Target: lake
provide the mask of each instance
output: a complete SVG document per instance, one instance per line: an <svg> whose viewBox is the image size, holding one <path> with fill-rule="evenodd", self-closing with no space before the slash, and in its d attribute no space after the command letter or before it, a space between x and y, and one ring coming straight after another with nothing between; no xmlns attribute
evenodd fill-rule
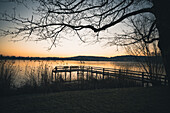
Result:
<svg viewBox="0 0 170 113"><path fill-rule="evenodd" d="M35 76L35 78L39 77L42 73L47 73L45 74L51 75L52 69L56 68L54 67L57 66L88 66L97 67L110 68L119 69L128 70L139 71L143 71L143 68L136 62L132 62L110 61L82 61L84 62L76 61L69 61L61 60L63 61L57 60L6 60L6 62L11 63L14 67L14 71L15 69L16 74L15 78L14 83L16 86L20 86L24 84L25 84L25 82L29 81L29 80L31 77L34 78L33 76ZM2 59L1 61L3 61Z"/></svg>
<svg viewBox="0 0 170 113"><path fill-rule="evenodd" d="M47 65L51 68L55 68L55 66L89 66L100 67L107 68L124 69L132 70L137 71L142 69L140 68L139 67L139 66L137 62L132 62L110 61L82 61L84 62L78 61L67 61L61 60L63 61L57 60L58 61L50 60L15 60L13 61L15 66L19 66L22 67L23 70L26 66L34 68L37 68L38 66L43 64L44 65L46 64Z"/></svg>

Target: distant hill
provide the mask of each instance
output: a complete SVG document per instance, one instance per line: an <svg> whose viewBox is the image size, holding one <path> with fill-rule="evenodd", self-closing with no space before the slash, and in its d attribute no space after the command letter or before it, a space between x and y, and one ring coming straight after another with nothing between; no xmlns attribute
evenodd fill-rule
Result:
<svg viewBox="0 0 170 113"><path fill-rule="evenodd" d="M107 57L91 56L77 56L68 58L67 59L73 60L86 61L107 61L111 59Z"/></svg>
<svg viewBox="0 0 170 113"><path fill-rule="evenodd" d="M138 56L126 55L122 56L110 57L111 58L107 57L91 56L82 56L68 57L64 58L56 57L22 57L10 56L6 56L0 55L0 59L4 59L19 60L68 60L83 61L136 61L136 59L143 61L147 58L149 58L157 60L157 59L160 60L161 58L162 57L158 58L154 57Z"/></svg>

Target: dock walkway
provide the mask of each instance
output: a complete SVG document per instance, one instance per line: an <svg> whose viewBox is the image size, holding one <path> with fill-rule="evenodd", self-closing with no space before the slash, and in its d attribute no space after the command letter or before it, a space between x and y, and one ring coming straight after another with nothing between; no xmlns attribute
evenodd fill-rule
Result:
<svg viewBox="0 0 170 113"><path fill-rule="evenodd" d="M89 66L56 66L52 71L52 81L56 81L58 78L62 78L65 82L69 82L83 80L88 80L91 78L93 78L99 80L109 79L113 78L122 79L127 79L136 81L141 83L143 87L144 86L147 86L152 84L153 80L161 82L162 85L168 85L167 75L155 74L149 74L145 72L136 71L126 70L117 69L111 68L93 67Z"/></svg>

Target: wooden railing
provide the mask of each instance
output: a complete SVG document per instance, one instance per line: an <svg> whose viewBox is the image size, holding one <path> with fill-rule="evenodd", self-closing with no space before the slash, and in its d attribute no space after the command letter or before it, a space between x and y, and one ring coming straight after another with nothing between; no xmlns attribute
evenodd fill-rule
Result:
<svg viewBox="0 0 170 113"><path fill-rule="evenodd" d="M83 76L83 80L84 79L88 80L90 76L95 78L98 79L115 78L119 78L132 80L137 81L142 83L142 86L148 86L159 82L159 84L164 85L168 85L168 83L167 76L162 74L151 74L144 72L128 70L115 69L111 68L94 67L86 66L56 66L52 71L52 78L55 78L56 81L56 78L60 76L64 76L64 80L67 81L66 77L67 79L69 75L69 79L70 83L72 80L72 72L76 72L77 76L77 81L79 76ZM84 78L85 74L87 76ZM68 76L68 72L69 74Z"/></svg>

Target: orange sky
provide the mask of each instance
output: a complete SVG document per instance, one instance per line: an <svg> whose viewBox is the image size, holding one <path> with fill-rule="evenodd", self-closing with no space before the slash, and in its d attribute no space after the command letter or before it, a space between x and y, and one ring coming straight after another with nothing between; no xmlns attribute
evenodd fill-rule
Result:
<svg viewBox="0 0 170 113"><path fill-rule="evenodd" d="M82 55L91 56L104 56L109 57L113 56L122 55L125 53L123 49L120 48L119 47L117 52L117 47L111 46L113 47L102 46L105 44L101 43L91 44L82 43L78 38L74 38L74 40L63 40L58 47L54 47L50 50L48 50L48 46L49 48L51 44L46 41L34 42L36 41L26 41L12 42L9 37L4 37L6 38L0 38L0 54L4 55L13 56L23 56L28 57L26 56L39 57L65 57Z"/></svg>
<svg viewBox="0 0 170 113"><path fill-rule="evenodd" d="M68 36L64 34L65 37L70 39L66 40L66 39L61 40L61 44L60 42L59 45L60 46L54 47L49 51L48 50L51 44L51 42L45 41L36 42L34 41L28 41L22 40L24 41L15 42L15 43L11 41L11 37L0 37L0 54L4 55L13 56L23 56L28 57L26 56L39 57L65 57L82 55L91 56L104 56L108 57L120 55L124 55L126 53L125 52L122 48L118 48L118 50L117 52L117 47L113 46L111 47L103 46L107 43L106 42L102 40L100 43L90 44L92 43L82 43L78 37L76 36ZM14 5L15 4L7 2L2 3L1 1L0 7L0 11L10 11ZM17 9L18 7L18 12L25 16L31 15L31 13L26 11L26 9L19 5L16 5ZM117 25L117 27L115 26L114 28L110 28L111 33L120 33L122 27L121 25ZM2 22L0 22L0 28L2 28L6 26L6 23ZM92 34L90 38L93 39L93 38ZM109 31L106 31L103 34L103 36L104 34ZM19 38L21 37L16 37Z"/></svg>

